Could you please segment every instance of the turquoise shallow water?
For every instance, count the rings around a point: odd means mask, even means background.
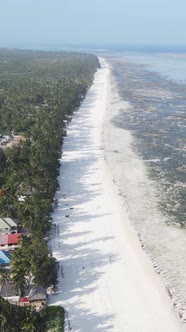
[[[128,52],[130,53],[124,53],[124,55],[125,59],[129,61],[134,63],[143,64],[147,70],[157,72],[161,74],[162,76],[166,76],[171,79],[182,82],[182,83],[186,83],[186,53],[162,53],[158,54],[146,53],[132,53]]]

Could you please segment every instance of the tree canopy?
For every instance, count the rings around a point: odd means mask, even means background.
[[[52,223],[51,214],[54,195],[58,187],[58,179],[62,149],[63,139],[66,134],[66,122],[70,120],[73,113],[77,110],[93,80],[94,74],[99,65],[97,57],[89,54],[56,52],[5,50],[0,50],[0,217],[10,217],[18,219],[19,225],[24,229],[24,234],[21,239],[19,247],[12,255],[11,270],[11,277],[22,293],[26,280],[32,277],[37,285],[46,287],[57,284],[57,264],[51,253],[45,240],[46,232],[50,230]],[[10,318],[4,309],[8,305],[0,298],[0,326],[6,331],[14,331],[13,327],[6,329],[6,325]],[[32,317],[30,310],[25,317],[23,312],[23,325],[20,330],[35,331],[36,316]],[[1,144],[2,136],[8,135],[13,144],[8,147]],[[13,145],[15,136],[19,134],[19,142]],[[12,311],[13,317],[17,318],[17,309]]]

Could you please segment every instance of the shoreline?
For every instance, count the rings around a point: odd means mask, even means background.
[[[111,106],[105,120],[105,153],[108,165],[111,172],[120,195],[127,206],[128,212],[131,222],[137,233],[144,250],[150,258],[153,264],[156,274],[160,275],[171,301],[185,329],[186,315],[185,279],[186,267],[184,263],[184,249],[186,244],[185,229],[174,224],[174,221],[171,222],[171,215],[161,209],[161,203],[165,197],[163,185],[165,178],[163,182],[160,176],[150,173],[157,168],[151,165],[151,159],[145,158],[145,145],[143,151],[143,144],[147,142],[145,137],[142,132],[143,137],[140,146],[138,140],[139,129],[137,124],[136,131],[131,129],[127,130],[130,126],[130,117],[137,116],[135,110],[138,106],[138,101],[130,103],[130,91],[126,97],[122,94],[119,86],[117,87],[117,76],[113,75],[113,79],[111,83],[112,88],[111,99]],[[146,125],[141,123],[142,128]],[[126,85],[130,78],[127,78]],[[126,117],[126,124],[123,122]],[[174,241],[176,245],[172,245]],[[114,69],[116,64],[113,64]],[[124,101],[125,98],[128,102]]]
[[[68,324],[73,331],[89,332],[94,331],[103,332],[116,331],[121,332],[125,331],[130,332],[137,331],[150,332],[181,331],[181,324],[174,311],[161,279],[156,275],[149,257],[143,250],[136,233],[130,223],[127,213],[127,208],[122,202],[104,157],[103,127],[110,90],[110,70],[104,59],[101,59],[101,67],[95,75],[95,80],[78,112],[74,114],[72,120],[67,129],[68,135],[64,142],[61,171],[59,182],[61,190],[56,194],[59,204],[53,215],[54,222],[57,226],[59,234],[50,241],[54,256],[60,263],[59,286],[59,293],[49,297],[49,304],[64,306],[68,317]]]

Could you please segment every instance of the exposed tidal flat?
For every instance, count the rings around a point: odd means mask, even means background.
[[[182,72],[179,78],[179,57],[174,56],[174,63],[167,69],[165,65],[165,55],[158,58],[160,70],[151,64],[150,68],[145,64],[146,58],[140,55],[140,62],[137,56],[120,55],[107,58],[112,68],[113,76],[109,110],[104,129],[105,157],[112,171],[114,180],[119,189],[124,202],[127,206],[130,219],[137,231],[143,247],[150,256],[157,271],[162,277],[168,292],[176,309],[179,313],[183,322],[186,318],[186,264],[185,260],[186,240],[185,216],[186,212],[185,204],[186,192],[186,156],[185,152],[186,144],[186,100],[185,95],[186,87]]]

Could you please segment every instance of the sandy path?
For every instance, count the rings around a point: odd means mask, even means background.
[[[68,128],[68,134],[63,147],[64,152],[62,160],[61,175],[59,180],[61,190],[56,195],[60,204],[52,216],[57,226],[59,234],[51,240],[51,245],[54,255],[60,261],[59,287],[60,290],[58,294],[49,298],[50,303],[64,306],[68,317],[66,331],[83,332],[91,332],[95,331],[102,332],[164,332],[181,331],[181,327],[173,311],[171,303],[158,276],[154,272],[150,261],[141,248],[136,235],[129,223],[127,213],[121,203],[116,189],[111,178],[105,162],[102,139],[102,126],[109,95],[110,70],[102,60],[102,68],[96,74],[94,83],[80,109],[74,116]]]

